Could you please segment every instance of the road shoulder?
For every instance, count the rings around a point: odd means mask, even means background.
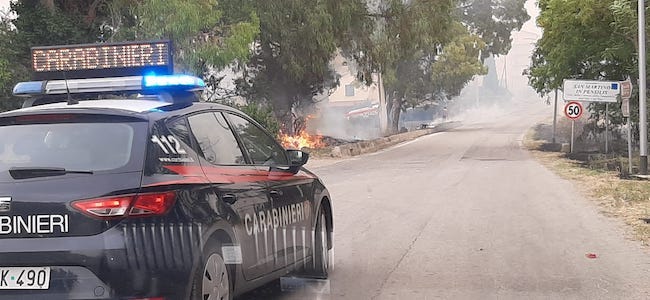
[[[620,172],[607,170],[606,165],[603,169],[595,165],[568,158],[566,153],[560,152],[545,151],[541,149],[549,149],[547,141],[538,137],[543,135],[536,131],[542,126],[534,126],[529,130],[524,139],[524,147],[530,151],[537,161],[559,176],[572,182],[582,194],[596,204],[603,215],[623,221],[626,225],[627,238],[640,241],[646,249],[650,249],[650,181],[645,181],[621,178]]]

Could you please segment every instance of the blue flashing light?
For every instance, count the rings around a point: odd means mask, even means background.
[[[28,82],[21,82],[17,83],[13,90],[13,94],[16,96],[26,96],[38,94],[42,94],[44,89],[44,82],[42,81],[32,81]]]
[[[174,88],[188,90],[199,90],[205,88],[206,84],[203,80],[197,77],[188,75],[182,75],[149,75],[143,76],[143,81],[142,85],[143,89],[154,89],[159,88],[163,89]]]

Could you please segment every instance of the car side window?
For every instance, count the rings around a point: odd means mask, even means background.
[[[190,137],[189,126],[188,128],[187,122],[185,118],[175,119],[174,121],[167,124],[167,128],[175,135],[186,145],[188,146],[192,145]]]
[[[190,116],[188,118],[192,133],[197,141],[205,159],[210,162],[219,165],[242,165],[247,163],[242,152],[233,133],[230,129],[225,119],[220,113],[209,112]]]
[[[285,151],[275,140],[275,139],[258,126],[239,116],[232,114],[227,114],[233,128],[241,139],[241,141],[253,163],[257,165],[280,165],[284,166],[289,164]]]

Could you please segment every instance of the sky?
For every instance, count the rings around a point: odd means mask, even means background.
[[[4,10],[8,9],[10,0],[0,0],[0,7],[3,11]]]

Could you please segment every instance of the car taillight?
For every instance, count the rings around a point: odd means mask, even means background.
[[[123,196],[119,197],[103,198],[86,200],[76,201],[72,203],[72,206],[81,211],[92,216],[99,217],[111,217],[124,216],[131,204],[135,196]]]
[[[94,199],[76,201],[72,203],[73,207],[88,215],[101,218],[110,218],[126,216],[154,216],[166,214],[173,205],[175,200],[175,192],[169,191],[170,192],[150,193],[133,195],[117,196]]]
[[[173,204],[174,204],[175,194],[172,190],[171,192],[157,193],[145,194],[141,194],[137,196],[134,204],[130,211],[129,215],[161,215],[166,214]]]

